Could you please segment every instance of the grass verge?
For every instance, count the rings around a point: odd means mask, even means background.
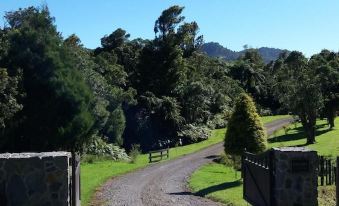
[[[240,206],[244,206],[248,204],[243,200],[243,196],[242,184],[240,180],[240,172],[236,179],[234,169],[221,164],[213,163],[201,167],[201,168],[194,172],[189,182],[191,188],[197,195],[209,198],[227,204],[225,205]],[[339,131],[338,127],[329,131],[326,121],[320,119],[317,123],[317,135],[315,144],[308,146],[310,148],[317,151],[319,155],[332,156],[339,156]],[[268,141],[270,148],[274,147],[291,146],[304,146],[306,142],[306,136],[302,129],[301,124],[291,124],[291,125],[274,133],[270,137]],[[319,187],[319,205],[324,206],[334,205],[335,199],[335,187],[331,186],[326,186],[322,187]],[[337,118],[334,123],[339,126],[339,118]]]
[[[81,163],[81,178],[82,186],[81,184],[82,205],[86,206],[89,205],[90,201],[94,194],[97,188],[98,188],[110,178],[116,176],[130,172],[137,169],[142,168],[148,165],[148,154],[139,155],[135,163],[121,162],[116,162],[109,160],[98,161],[93,163]],[[209,139],[198,143],[170,149],[170,160],[181,156],[195,152],[212,145],[223,141],[225,133],[225,129],[217,129],[212,131],[211,136]],[[279,119],[286,118],[286,115],[273,116],[262,117],[262,121],[265,123]]]

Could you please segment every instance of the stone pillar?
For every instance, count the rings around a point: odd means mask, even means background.
[[[0,205],[13,206],[35,205],[56,206],[69,206],[70,201],[69,194],[70,194],[69,190],[71,171],[70,172],[69,161],[72,155],[67,152],[48,152],[46,153],[28,153],[0,154]]]
[[[273,154],[274,160],[273,158],[274,168],[273,167],[274,175],[274,180],[273,193],[275,201],[275,206],[318,206],[317,198],[318,194],[317,189],[318,167],[318,156],[316,151],[313,151],[303,147],[287,147],[285,148],[273,148],[274,156]]]

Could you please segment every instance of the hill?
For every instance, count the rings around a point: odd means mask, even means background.
[[[204,44],[203,44],[201,48],[201,51],[212,57],[215,57],[224,59],[228,61],[230,61],[238,59],[246,50],[238,51],[233,51],[229,49],[224,47],[218,43],[216,42],[209,42]],[[265,63],[269,63],[271,61],[276,60],[281,53],[288,50],[285,50],[266,47],[257,48],[259,53],[262,57]]]

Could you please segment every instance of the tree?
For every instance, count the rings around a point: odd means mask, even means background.
[[[122,135],[125,128],[125,116],[122,108],[122,104],[133,104],[134,98],[134,90],[129,88],[124,89],[120,87],[126,85],[126,79],[127,75],[124,71],[123,66],[117,64],[117,58],[114,53],[114,51],[101,51],[97,54],[94,54],[82,46],[80,39],[74,35],[72,35],[65,40],[64,43],[69,49],[77,66],[76,67],[81,73],[94,95],[93,106],[94,104],[93,115],[95,118],[95,123],[92,129],[93,136],[101,138],[111,143],[121,146],[123,143]]]
[[[50,15],[47,6],[41,9],[30,7],[29,8],[7,13],[5,17],[7,22],[7,38],[9,47],[7,52],[1,61],[2,66],[8,69],[8,73],[16,74],[22,71],[22,81],[19,88],[25,95],[18,100],[23,106],[23,109],[16,114],[14,119],[15,123],[2,134],[0,148],[1,151],[34,151],[67,150],[74,151],[81,148],[82,144],[89,138],[89,132],[93,124],[93,117],[91,112],[93,96],[80,74],[75,68],[73,60],[62,43],[62,39],[53,24],[54,20]]]
[[[263,69],[265,65],[262,58],[257,50],[253,49],[249,49],[245,51],[245,52],[231,68],[229,73],[233,79],[238,80],[243,89],[247,92],[252,95],[256,102],[261,103],[264,96],[266,92],[265,83],[265,77]]]
[[[321,88],[318,83],[320,78],[316,74],[316,70],[310,66],[308,61],[301,52],[293,51],[284,59],[277,72],[276,83],[274,87],[275,93],[282,105],[286,107],[290,111],[299,116],[300,119],[307,136],[307,144],[311,144],[315,143],[315,131],[316,119],[320,110],[323,106],[323,98]]]
[[[320,86],[323,97],[324,103],[323,113],[326,117],[331,128],[333,128],[335,125],[334,121],[336,116],[336,111],[339,107],[339,83],[338,85],[339,79],[339,55],[333,52],[327,50],[323,50],[318,54],[312,56],[310,60],[310,65],[316,72],[319,88]]]
[[[6,126],[6,121],[7,121],[13,117],[16,113],[22,109],[22,105],[18,103],[17,99],[19,96],[18,85],[19,79],[20,81],[20,76],[17,76],[13,77],[9,76],[6,69],[2,68],[0,68],[0,131],[4,129]]]
[[[105,37],[101,38],[101,44],[104,50],[106,51],[110,51],[118,47],[120,47],[127,41],[130,36],[126,31],[120,28],[119,28],[113,32],[108,36],[103,36]]]
[[[251,97],[244,93],[242,93],[239,97],[236,103],[234,111],[228,123],[227,130],[225,137],[224,145],[226,154],[237,155],[241,155],[245,149],[250,152],[255,153],[259,153],[265,151],[267,144],[267,138],[265,130],[258,114],[257,114],[255,105]]]

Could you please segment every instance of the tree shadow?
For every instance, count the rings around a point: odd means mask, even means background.
[[[296,131],[296,133],[290,134],[286,134],[276,137],[272,137],[268,139],[268,142],[271,143],[276,143],[288,141],[292,141],[296,140],[305,139],[306,137],[305,131],[304,131],[303,127],[299,127],[292,130]],[[325,122],[324,124],[316,125],[316,131],[315,133],[316,137],[328,132],[332,130],[330,128],[326,129],[323,129],[323,128],[328,126]],[[303,144],[301,145],[295,145],[298,146],[304,146],[308,144]],[[319,130],[322,129],[324,130]]]
[[[167,193],[170,195],[194,195],[190,192],[174,192],[172,193]]]
[[[234,187],[240,186],[242,184],[240,180],[238,180],[231,182],[227,182],[220,184],[211,186],[200,190],[194,193],[195,195],[200,196],[206,196],[207,194],[222,190],[228,189]]]
[[[214,159],[221,157],[218,155],[212,155],[204,157],[207,159],[211,159],[216,160]]]

